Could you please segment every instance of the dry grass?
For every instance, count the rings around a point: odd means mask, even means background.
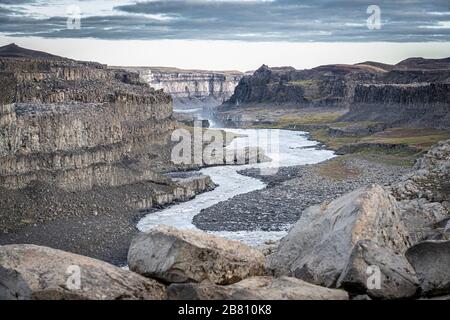
[[[404,144],[419,150],[427,150],[439,141],[450,139],[450,132],[444,130],[416,128],[394,128],[392,129],[388,129],[382,132],[377,133],[371,136],[362,138],[360,142],[371,143],[398,144]]]
[[[356,177],[360,175],[360,171],[353,168],[348,167],[345,161],[345,157],[339,157],[326,162],[319,166],[319,172],[322,177],[340,181],[345,180]]]

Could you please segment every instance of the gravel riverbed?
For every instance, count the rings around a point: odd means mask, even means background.
[[[268,185],[265,189],[239,195],[203,210],[199,215],[195,216],[193,222],[196,227],[206,231],[230,231],[253,230],[276,231],[285,230],[287,226],[296,222],[304,209],[312,205],[316,205],[328,200],[332,200],[343,194],[363,186],[375,183],[383,185],[389,184],[408,172],[409,168],[387,164],[377,163],[351,155],[328,160],[319,164],[288,167],[280,168],[277,175],[261,176],[258,169],[248,169],[239,173],[260,179]]]

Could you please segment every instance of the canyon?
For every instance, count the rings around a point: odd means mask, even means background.
[[[382,122],[391,127],[399,126],[422,127],[441,129],[450,129],[449,115],[450,107],[450,58],[438,59],[410,58],[393,65],[389,65],[370,61],[351,65],[327,65],[305,70],[297,70],[291,67],[271,68],[265,65],[261,66],[253,75],[247,75],[242,78],[232,97],[220,107],[217,117],[222,123],[246,121],[252,118],[251,111],[243,113],[239,111],[254,108],[265,108],[269,110],[279,110],[290,108],[295,110],[314,109],[327,109],[345,114],[339,121],[343,122],[348,121],[352,122],[363,121]]]
[[[244,73],[237,71],[216,71],[192,70],[164,67],[125,67],[126,70],[138,73],[144,82],[148,83],[152,87],[158,89],[163,89],[165,93],[170,94],[173,99],[175,109],[211,108],[220,105],[232,96],[236,87]]]
[[[449,197],[449,59],[411,58],[394,65],[369,62],[353,65],[329,65],[301,71],[290,67],[270,68],[264,65],[252,74],[145,67],[140,68],[110,67],[98,63],[77,61],[11,45],[0,48],[0,275],[0,298],[13,299],[386,299],[440,298],[450,293],[448,269]],[[175,145],[172,133],[177,129],[195,133],[195,129],[176,120],[174,106],[185,111],[193,107],[211,110],[227,127],[234,125],[241,129],[223,129],[231,135],[218,148],[234,152],[220,155],[217,162],[174,163],[171,154]],[[67,287],[65,270],[74,264],[81,267],[86,284],[77,289]],[[382,287],[376,291],[366,283],[367,266],[379,265]],[[234,151],[244,150],[245,160],[241,163]],[[273,174],[264,175],[265,169],[275,169]],[[261,148],[261,139],[272,142]],[[208,129],[196,128],[202,136]],[[268,139],[276,133],[279,140]]]

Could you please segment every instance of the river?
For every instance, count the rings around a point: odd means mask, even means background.
[[[204,209],[231,198],[237,195],[265,188],[265,184],[258,179],[241,175],[238,171],[249,168],[260,168],[264,174],[275,174],[278,167],[320,163],[335,156],[333,152],[315,147],[319,143],[307,139],[306,132],[268,129],[222,129],[226,131],[246,136],[235,139],[227,148],[236,150],[246,146],[254,147],[259,146],[274,161],[255,164],[220,166],[204,168],[199,172],[211,177],[218,187],[211,191],[198,195],[192,200],[174,205],[156,212],[147,215],[140,220],[137,227],[142,231],[147,231],[158,225],[167,225],[182,229],[196,229],[191,220]],[[270,240],[277,240],[284,236],[290,226],[286,225],[283,231],[241,231],[235,232],[221,231],[217,232],[207,231],[210,233],[241,241],[252,246],[256,246]]]

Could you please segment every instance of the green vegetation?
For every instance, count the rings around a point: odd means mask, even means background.
[[[361,138],[357,137],[334,137],[329,135],[327,130],[329,129],[326,128],[317,130],[311,132],[311,137],[312,139],[323,143],[329,147],[331,149],[336,150],[344,146],[345,145],[353,143],[358,143]]]
[[[355,155],[371,161],[387,164],[403,166],[412,166],[415,160],[425,152],[433,145],[442,140],[450,139],[450,132],[442,130],[432,129],[398,128],[393,128],[365,137],[335,137],[328,135],[328,130],[324,129],[316,130],[311,133],[312,138],[325,144],[331,149],[336,150],[348,144],[357,144],[361,143],[368,144],[374,144],[374,147],[367,146],[359,150]],[[411,148],[411,150],[390,148],[383,149],[376,146],[380,144],[393,145],[404,145]]]
[[[274,120],[271,124],[254,125],[253,128],[264,128],[283,129],[287,129],[308,130],[308,126],[309,127],[325,126],[337,120],[342,114],[342,112],[314,112],[316,113],[294,114],[289,114],[283,115]]]
[[[288,83],[289,85],[302,86],[302,87],[315,85],[318,84],[319,81],[318,80],[308,79],[306,80],[301,80],[289,81]]]
[[[404,144],[419,150],[427,150],[433,145],[442,140],[450,139],[450,132],[442,130],[432,129],[398,128],[391,129],[387,129],[382,132],[377,133],[371,136],[367,137],[361,139],[361,142],[370,143],[399,144]]]

